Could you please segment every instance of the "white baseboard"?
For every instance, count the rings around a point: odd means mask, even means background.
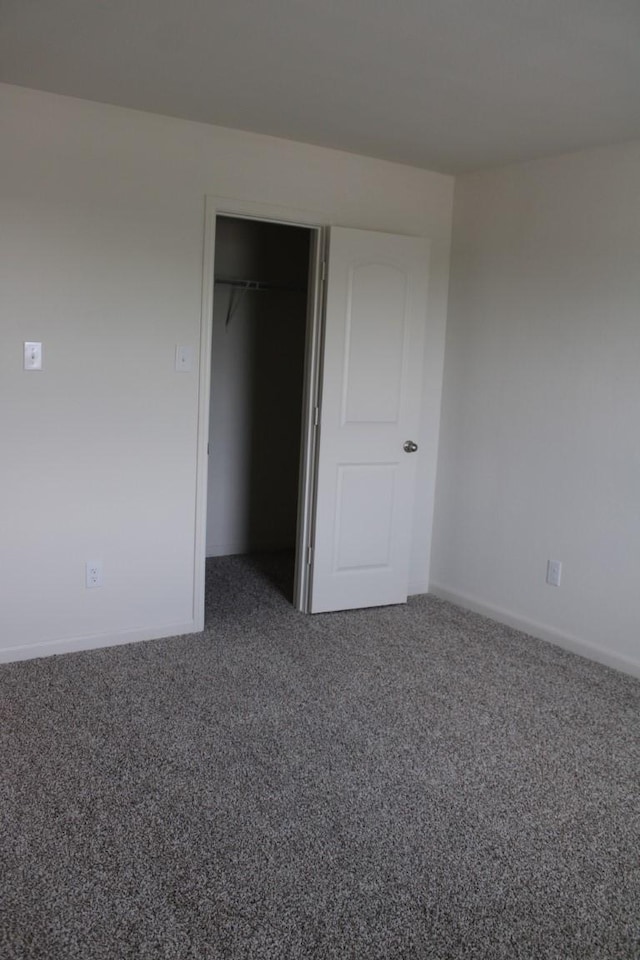
[[[437,597],[533,636],[551,643],[582,656],[636,677],[640,677],[640,662],[598,646],[499,607],[486,603],[478,598],[449,589],[437,583],[431,583],[429,593]]]
[[[200,628],[196,621],[192,621],[167,624],[161,626],[136,630],[115,634],[92,635],[67,639],[60,639],[29,644],[0,649],[0,662],[6,663],[55,655],[120,645],[199,632]]]

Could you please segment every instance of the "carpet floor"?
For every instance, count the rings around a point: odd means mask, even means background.
[[[2,701],[1,876],[0,956],[5,960],[467,960],[640,958],[640,682],[433,598],[413,598],[406,606],[312,616],[297,614],[286,600],[291,564],[277,556],[209,561],[207,580],[208,627],[202,634],[5,665],[0,671]]]

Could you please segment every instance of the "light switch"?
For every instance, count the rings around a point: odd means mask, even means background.
[[[42,370],[42,342],[24,342],[24,370]]]
[[[175,364],[175,370],[178,372],[187,372],[191,371],[193,363],[193,347],[186,345],[179,345],[176,347]]]

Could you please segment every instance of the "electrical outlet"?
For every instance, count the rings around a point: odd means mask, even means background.
[[[86,561],[86,588],[88,589],[101,587],[103,584],[103,574],[102,561],[99,560]]]
[[[561,561],[549,559],[547,565],[547,571],[546,580],[547,584],[557,587],[560,586],[562,570],[562,565]]]

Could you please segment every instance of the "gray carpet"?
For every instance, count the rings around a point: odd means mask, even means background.
[[[287,604],[288,564],[278,557],[211,561],[208,572],[209,625],[205,634],[8,665],[0,669],[3,754],[0,953],[4,960],[199,960],[469,958],[548,960],[640,957],[640,755],[640,683],[432,598],[414,598],[404,607],[304,617]]]

